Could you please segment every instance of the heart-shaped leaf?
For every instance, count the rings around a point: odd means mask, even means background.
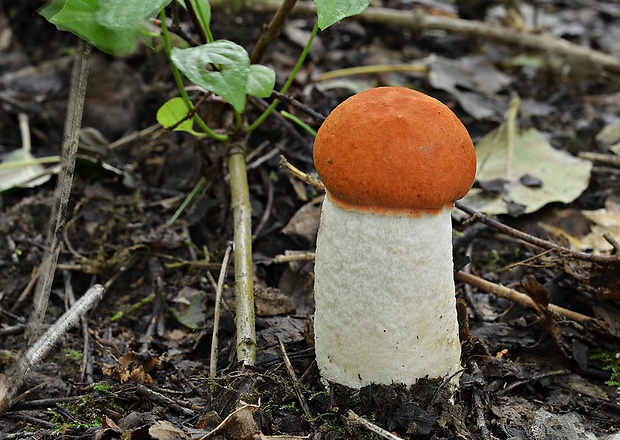
[[[347,17],[359,14],[367,8],[369,4],[369,0],[315,0],[317,11],[319,29],[324,30],[333,24]]]
[[[197,47],[184,49],[173,48],[171,54],[172,63],[193,83],[216,94],[232,105],[237,112],[241,113],[245,107],[246,97],[246,88],[250,71],[250,62],[248,53],[244,48],[233,42],[226,40],[218,40]]]

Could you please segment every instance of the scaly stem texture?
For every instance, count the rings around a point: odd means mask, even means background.
[[[61,169],[56,188],[48,225],[45,251],[45,255],[40,268],[40,275],[35,290],[33,303],[34,309],[28,325],[28,338],[30,347],[38,337],[45,314],[54,277],[55,269],[60,251],[61,243],[57,238],[62,237],[66,222],[66,215],[73,179],[76,158],[79,142],[79,135],[82,119],[91,52],[91,45],[84,41],[80,40],[72,71],[62,149]]]
[[[233,147],[228,159],[234,225],[234,261],[236,308],[237,352],[238,361],[243,362],[244,365],[254,365],[256,358],[256,342],[253,285],[252,257],[251,208],[249,197],[249,189],[247,180],[246,161],[241,147]]]

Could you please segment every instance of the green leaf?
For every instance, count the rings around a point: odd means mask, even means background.
[[[124,0],[99,0],[100,6],[97,11],[96,21],[103,26],[110,29],[118,29],[124,31],[132,31],[137,32],[144,22],[154,17],[163,8],[169,4],[171,0],[134,0],[130,1]]]
[[[250,71],[250,63],[249,56],[246,50],[237,44],[227,40],[219,40],[193,48],[182,49],[172,48],[171,59],[175,66],[193,83],[216,94],[232,105],[239,114],[244,110],[246,99],[246,88]]]
[[[54,0],[49,4],[40,10],[40,14],[62,31],[68,31],[87,41],[104,52],[117,55],[124,55],[135,51],[137,38],[145,22],[156,15],[159,10],[167,5],[172,0],[135,0],[131,1],[121,0]]]
[[[196,136],[203,136],[206,134],[197,132],[193,128],[193,117],[188,117],[189,111],[182,97],[175,97],[165,103],[157,112],[157,120],[164,128],[169,129],[174,127],[173,131],[184,131]]]
[[[195,2],[197,14],[203,28],[204,29],[209,29],[211,17],[211,6],[209,0],[195,0]]]
[[[251,65],[246,89],[246,94],[253,96],[263,98],[269,97],[271,94],[275,85],[276,76],[274,71],[267,66],[259,65]]]
[[[315,0],[317,11],[319,29],[324,30],[333,24],[347,17],[359,14],[365,10],[369,4],[369,0]]]

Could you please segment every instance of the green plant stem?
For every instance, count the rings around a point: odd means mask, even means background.
[[[234,240],[233,238],[236,307],[237,355],[239,361],[248,366],[254,365],[256,360],[256,342],[254,304],[252,258],[251,209],[245,159],[242,146],[233,146],[228,159],[234,227]]]
[[[167,56],[170,62],[171,69],[178,89],[183,100],[186,105],[189,112],[193,112],[193,118],[194,120],[204,132],[212,138],[219,141],[226,141],[229,139],[227,135],[220,134],[214,131],[206,125],[206,124],[198,115],[194,110],[195,110],[194,106],[189,97],[185,88],[180,72],[173,63],[171,57],[171,46],[170,39],[166,23],[165,11],[162,9],[160,16],[162,35]]]
[[[203,175],[195,185],[188,196],[187,196],[183,202],[170,219],[166,223],[167,226],[172,226],[176,221],[182,213],[190,204],[200,191],[206,182],[206,180]]]
[[[286,111],[283,110],[279,112],[283,115],[282,116],[292,121],[301,127],[314,137],[316,137],[317,133],[317,132],[304,122],[296,116]]]
[[[286,93],[292,84],[297,74],[301,68],[308,54],[313,41],[318,32],[318,23],[316,20],[310,36],[290,76],[282,88],[280,92],[284,94]],[[250,133],[263,123],[269,115],[270,115],[280,102],[280,101],[276,99],[270,105],[248,128],[246,132]]]
[[[29,167],[30,166],[44,164],[53,163],[57,163],[61,160],[60,156],[50,156],[22,161],[14,162],[9,162],[0,164],[0,171],[5,171],[13,169]]]

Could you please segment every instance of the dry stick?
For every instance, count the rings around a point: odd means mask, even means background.
[[[612,263],[616,264],[620,263],[620,257],[616,255],[597,255],[589,253],[577,251],[564,247],[552,242],[538,238],[508,226],[504,224],[470,208],[457,200],[455,207],[471,215],[473,219],[494,228],[499,231],[524,241],[525,242],[544,249],[553,250],[560,252],[565,255],[569,255],[574,258],[581,260],[599,263]]]
[[[492,41],[511,46],[515,46],[530,49],[560,57],[574,66],[581,67],[585,64],[590,63],[601,66],[606,70],[616,74],[620,73],[620,59],[592,49],[574,44],[548,34],[534,34],[502,26],[496,26],[477,21],[429,15],[421,12],[398,10],[376,7],[369,7],[362,13],[349,18],[367,23],[399,26],[412,32],[421,32],[431,30],[441,30],[470,37],[480,38],[485,41]],[[312,16],[316,14],[316,7],[314,2],[305,1],[297,3],[292,13]],[[279,7],[280,1],[262,1],[248,2],[251,8],[258,11],[273,11]]]
[[[271,43],[272,41],[276,39],[280,32],[285,20],[295,5],[296,0],[284,0],[279,6],[271,21],[267,26],[254,47],[250,56],[250,60],[252,64],[260,63],[267,48]]]
[[[323,183],[319,180],[308,175],[295,167],[286,159],[284,155],[281,155],[279,165],[293,175],[293,176],[316,189],[316,190],[321,192],[325,192],[325,187]]]
[[[16,313],[23,301],[25,301],[32,291],[33,287],[34,288],[38,278],[38,272],[39,274],[38,268],[34,267],[32,272],[31,277],[27,285],[22,292],[13,305],[10,310],[11,313]]]
[[[531,377],[525,380],[515,382],[499,391],[494,395],[498,396],[502,396],[515,389],[524,385],[531,383],[550,377],[561,375],[568,375],[572,373],[571,371],[566,369],[561,369],[563,370],[558,370],[540,374]]]
[[[187,417],[193,417],[197,414],[194,410],[185,407],[176,402],[170,398],[162,394],[150,389],[145,386],[141,384],[137,384],[136,389],[137,393],[141,396],[147,399],[171,410]]]
[[[323,121],[327,118],[324,115],[316,111],[309,106],[302,103],[296,99],[284,94],[274,90],[271,96],[288,105],[293,106],[317,121]]]
[[[103,297],[104,289],[102,285],[94,285],[67,310],[23,355],[19,357],[16,363],[6,375],[6,378],[0,382],[0,415],[4,414],[10,407],[15,396],[28,372],[41,361],[58,341],[70,328],[76,324],[85,313],[93,307],[93,305]]]
[[[237,336],[237,360],[248,366],[254,365],[256,360],[256,339],[253,284],[252,253],[251,209],[245,157],[241,146],[233,146],[230,151],[228,162],[230,176],[231,198],[233,212],[234,234],[234,260],[236,311],[235,316]]]
[[[363,427],[386,439],[391,440],[402,440],[402,438],[397,436],[386,430],[361,417],[351,410],[347,411],[347,419],[352,423]]]
[[[526,295],[517,291],[498,284],[492,283],[474,275],[459,270],[455,275],[455,280],[464,282],[481,290],[507,299],[524,306],[536,309],[534,301]],[[597,323],[602,327],[606,326],[594,318],[563,308],[553,304],[549,304],[548,309],[564,317],[581,324],[592,323]]]
[[[620,167],[620,156],[613,154],[608,154],[589,152],[581,152],[577,155],[582,159],[587,160],[595,162],[603,163],[611,166]]]
[[[84,382],[86,377],[86,383],[93,383],[93,372],[90,345],[90,333],[88,327],[88,319],[83,315],[80,320],[83,342],[83,346],[82,361],[80,369],[80,381]],[[71,283],[72,274],[69,270],[64,270],[63,273],[65,293],[65,300],[67,307],[72,306],[76,301],[74,289]]]
[[[300,252],[300,253],[277,255],[271,259],[272,263],[283,263],[301,261],[313,261],[315,257],[315,252]]]
[[[216,293],[213,328],[211,347],[209,377],[213,379],[216,378],[217,366],[219,323],[221,314],[221,306],[223,289],[226,277],[230,256],[232,250],[232,246],[230,243],[226,249],[220,270],[216,289]]]
[[[85,294],[85,300],[81,299],[48,330],[43,337],[37,340],[41,332],[41,326],[46,311],[61,243],[59,239],[65,226],[68,201],[72,184],[76,155],[79,142],[79,135],[90,60],[91,46],[83,40],[79,40],[78,50],[72,71],[70,90],[62,149],[62,164],[49,221],[46,240],[45,253],[40,269],[40,276],[36,286],[33,302],[34,309],[27,327],[28,344],[31,348],[17,360],[11,374],[7,375],[10,379],[10,383],[0,382],[0,414],[4,413],[10,406],[28,371],[42,359],[52,346],[80,316],[103,294],[103,287],[99,285],[91,295]],[[70,316],[64,317],[72,311]]]
[[[310,409],[302,392],[300,385],[289,358],[287,354],[286,349],[282,341],[278,337],[278,341],[281,352],[282,352],[284,364],[289,375],[292,381],[293,386],[300,404],[303,410],[308,422],[312,425],[314,425],[312,415]]]
[[[81,123],[88,75],[91,50],[91,45],[79,39],[78,50],[72,71],[62,149],[61,168],[54,196],[54,200],[48,226],[44,258],[41,265],[40,276],[35,289],[33,305],[34,309],[28,327],[28,340],[30,346],[41,333],[41,327],[47,307],[61,245],[60,236],[61,238],[66,222],[66,213],[73,180],[76,158],[79,142],[79,134]]]
[[[161,125],[157,123],[139,131],[136,131],[115,141],[110,143],[109,148],[113,150],[153,133],[159,130],[165,130]]]
[[[610,232],[605,232],[604,234],[603,232],[603,237],[614,249],[615,254],[618,255],[620,252],[620,243],[614,238]]]

